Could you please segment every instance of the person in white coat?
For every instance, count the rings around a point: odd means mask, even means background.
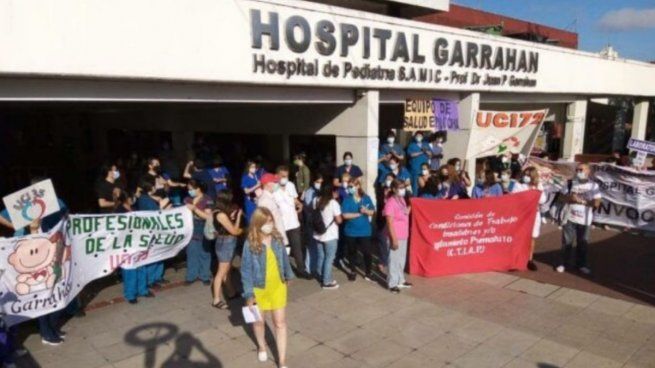
[[[530,255],[527,267],[530,271],[537,271],[538,267],[533,260],[533,256],[535,245],[535,239],[539,237],[540,234],[541,220],[540,206],[547,201],[547,196],[541,183],[540,183],[538,171],[533,167],[529,167],[524,169],[521,177],[520,182],[513,184],[512,193],[522,192],[528,190],[537,190],[541,193],[536,212],[536,217],[533,228]]]

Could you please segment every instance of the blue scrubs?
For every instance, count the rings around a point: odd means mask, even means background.
[[[407,153],[409,162],[409,166],[411,174],[411,179],[412,193],[416,194],[418,189],[418,178],[421,174],[422,169],[421,168],[422,165],[429,162],[429,158],[425,151],[431,151],[430,145],[426,142],[416,143],[418,142],[414,141],[410,143],[407,149]],[[413,158],[412,155],[412,154],[421,153],[421,154]]]
[[[394,173],[397,179],[403,182],[407,180],[411,180],[411,176],[409,171],[404,167],[400,167],[398,173]],[[390,169],[386,169],[383,173],[378,179],[378,183],[379,185],[383,185],[385,181],[386,175],[389,173],[393,173]]]
[[[499,197],[503,195],[503,191],[501,185],[496,183],[489,187],[485,187],[482,185],[476,185],[473,189],[472,194],[472,198],[480,198],[495,197]]]
[[[346,172],[348,172],[351,176],[351,178],[358,178],[363,176],[363,173],[361,169],[356,165],[351,165],[350,170],[345,164],[340,166],[336,169],[335,175],[335,179],[336,177],[340,182],[342,175]]]
[[[157,283],[161,282],[163,279],[164,269],[164,265],[163,261],[158,261],[136,269],[144,268],[144,272],[146,279],[146,283],[148,287],[150,287]],[[142,194],[137,200],[136,205],[137,209],[141,211],[159,211],[160,209],[159,205],[153,198],[146,194]],[[138,277],[136,273],[133,277]]]
[[[255,202],[252,198],[255,194],[247,194],[246,195],[244,191],[244,211],[246,223],[249,223],[250,218],[252,214],[257,207]],[[255,176],[248,173],[243,175],[241,181],[241,188],[245,190],[246,189],[250,189],[256,185],[259,179],[256,174]]]
[[[435,143],[434,143],[429,147],[431,148],[432,156],[430,159],[430,169],[433,170],[438,170],[441,165],[441,157],[438,156],[443,154],[443,147]]]
[[[388,154],[393,152],[398,156],[404,156],[404,151],[402,147],[398,144],[389,145],[388,143],[380,145],[378,156],[378,160],[379,159]],[[378,182],[383,181],[385,178],[380,178],[385,172],[389,170],[388,163],[380,162],[378,165]]]
[[[368,216],[360,216],[356,218],[345,220],[344,233],[347,237],[370,237],[372,234],[372,230],[371,223]],[[360,209],[364,207],[370,210],[375,210],[375,207],[371,199],[368,195],[364,195],[358,203],[353,196],[349,195],[343,202],[341,206],[341,210],[343,214],[350,213],[360,213]]]
[[[220,191],[228,188],[227,183],[225,182],[217,182],[214,180],[228,179],[230,174],[228,169],[222,165],[221,167],[210,169],[209,173],[214,181],[214,187],[217,194]]]

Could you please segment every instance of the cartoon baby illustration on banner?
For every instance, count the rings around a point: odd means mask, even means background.
[[[41,237],[29,237],[22,239],[16,243],[14,250],[8,257],[8,262],[14,269],[17,273],[15,291],[17,295],[24,295],[42,291],[53,288],[57,281],[64,277],[64,269],[61,264],[70,258],[70,253],[64,245],[61,232],[54,232],[49,237],[45,236]]]

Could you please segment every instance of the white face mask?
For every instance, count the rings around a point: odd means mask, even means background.
[[[402,189],[398,189],[398,196],[403,197],[405,197],[407,192],[405,188],[400,188]]]
[[[423,138],[423,136],[417,135],[415,138],[418,143],[422,142]]]
[[[120,172],[118,170],[114,170],[112,173],[114,180],[116,180],[120,178]]]
[[[395,137],[388,137],[387,139],[387,143],[391,145],[395,142]]]
[[[502,164],[503,163],[507,163],[509,162],[509,158],[505,156],[504,155],[501,159]]]
[[[385,183],[385,187],[389,188],[391,186],[392,182],[392,180],[386,180]]]
[[[318,191],[319,190],[321,189],[321,183],[314,183],[313,185],[314,189]]]
[[[423,169],[422,171],[422,175],[424,176],[428,176],[429,174],[429,170],[427,169]]]
[[[454,166],[456,171],[460,171],[461,169],[461,164],[457,163],[459,164],[457,164]]]
[[[349,188],[348,187],[348,182],[342,182],[342,187],[345,189]]]
[[[288,179],[287,177],[282,177],[281,179],[280,177],[279,184],[283,186],[287,184],[289,180]]]
[[[530,184],[531,182],[531,177],[526,175],[527,176],[523,176],[522,180],[524,184]]]
[[[252,168],[248,168],[250,169],[248,170],[250,174],[254,174],[256,171],[256,167],[250,167]]]
[[[263,234],[268,235],[272,233],[274,228],[274,225],[270,223],[267,223],[260,228],[260,230]]]
[[[392,170],[396,170],[398,168],[398,164],[395,164],[393,163],[389,165],[390,169]]]
[[[584,172],[577,172],[577,174],[576,175],[579,180],[586,180],[587,178],[587,174]]]
[[[502,174],[501,176],[501,180],[504,182],[509,182],[510,178],[510,176],[506,174]]]
[[[351,166],[353,162],[353,160],[351,159],[345,159],[344,162],[346,166]]]

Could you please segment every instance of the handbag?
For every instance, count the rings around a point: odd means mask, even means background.
[[[208,218],[205,222],[203,231],[204,237],[208,240],[214,240],[216,239],[216,235],[217,233],[215,228],[213,219],[214,213],[212,213],[212,217]]]

